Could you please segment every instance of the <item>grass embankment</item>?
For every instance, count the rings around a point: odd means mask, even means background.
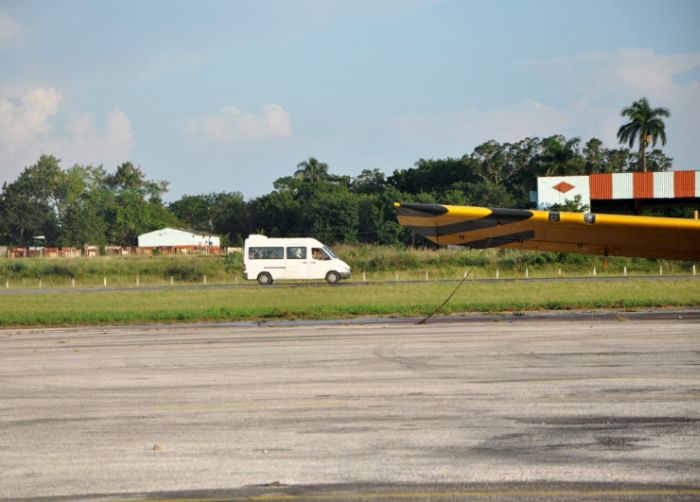
[[[352,281],[419,280],[461,277],[466,269],[471,270],[471,278],[494,278],[498,270],[499,277],[522,278],[526,272],[532,277],[577,276],[591,276],[595,267],[597,275],[622,275],[626,267],[628,275],[658,275],[660,266],[666,275],[692,273],[692,263],[622,258],[608,258],[590,256],[489,249],[485,250],[442,249],[438,250],[404,249],[381,246],[357,245],[343,245],[336,248],[336,253],[354,269]],[[106,281],[109,286],[153,286],[175,284],[225,284],[242,282],[242,258],[240,253],[228,256],[135,256],[125,257],[0,259],[0,287],[25,288],[66,286],[87,287],[103,286]]]
[[[79,287],[91,287],[103,285],[106,277],[109,286],[135,286],[137,282],[141,285],[164,285],[170,283],[170,278],[176,283],[203,283],[205,275],[208,283],[233,283],[237,279],[242,280],[242,259],[240,255],[223,256],[213,255],[199,255],[193,256],[179,255],[177,256],[140,256],[79,258],[44,258],[0,259],[0,287],[4,287],[8,282],[10,287],[37,287],[40,280],[43,287],[57,286],[64,287],[74,283]]]
[[[21,294],[4,296],[0,305],[0,326],[127,323],[166,321],[221,321],[346,318],[362,316],[416,316],[431,313],[455,287],[456,283],[424,283],[420,284],[381,284],[347,288],[328,286],[289,288],[268,288],[254,286],[236,289],[206,289],[191,290],[174,288],[160,291],[76,292],[61,294]],[[443,313],[451,313],[606,308],[625,308],[629,309],[668,306],[700,306],[700,280],[673,280],[659,281],[638,279],[625,281],[579,282],[558,281],[547,283],[522,281],[497,283],[476,283],[467,281],[443,309]]]

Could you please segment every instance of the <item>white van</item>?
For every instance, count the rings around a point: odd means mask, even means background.
[[[319,279],[324,279],[330,284],[336,283],[341,279],[351,277],[351,269],[347,264],[334,255],[330,248],[313,238],[269,238],[263,235],[253,234],[246,239],[244,245],[244,265],[243,270],[244,278],[248,280],[256,280],[262,285],[270,285],[274,280]]]

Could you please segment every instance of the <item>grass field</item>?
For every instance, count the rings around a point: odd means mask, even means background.
[[[307,286],[276,288],[254,286],[235,289],[207,288],[168,288],[161,291],[128,290],[120,291],[79,291],[57,294],[16,294],[3,296],[0,302],[0,326],[96,324],[178,321],[220,321],[347,318],[366,316],[414,316],[429,314],[455,289],[456,282],[446,283],[425,282],[413,284],[376,284],[355,287]],[[666,306],[700,306],[700,279],[676,280],[631,279],[626,281],[568,282],[505,281],[500,283],[481,283],[467,280],[441,312],[447,314],[452,313],[607,308],[624,308],[631,309]]]
[[[353,268],[352,282],[364,281],[456,279],[469,269],[473,278],[525,278],[526,273],[529,277],[573,277],[594,275],[605,276],[639,275],[692,275],[693,263],[671,261],[556,254],[500,249],[475,250],[453,249],[426,250],[364,245],[343,245],[337,247],[335,252]],[[241,254],[234,254],[229,256],[203,255],[104,257],[88,258],[52,258],[0,259],[0,288],[79,287],[114,286],[153,286],[193,284],[234,284],[243,282]]]

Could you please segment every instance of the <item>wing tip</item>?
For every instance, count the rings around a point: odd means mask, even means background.
[[[400,215],[431,216],[439,216],[448,213],[448,208],[442,205],[436,204],[412,203],[408,203],[394,202],[394,206]]]

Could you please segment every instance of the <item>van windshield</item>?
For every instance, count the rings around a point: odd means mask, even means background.
[[[337,257],[329,247],[325,246],[324,245],[323,250],[333,259],[338,259]]]

